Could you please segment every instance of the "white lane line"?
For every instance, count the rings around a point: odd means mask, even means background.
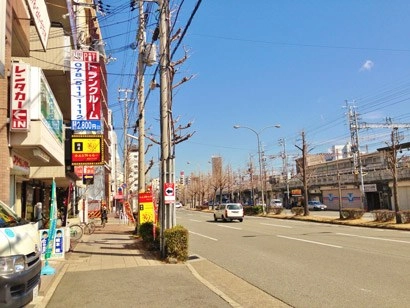
[[[227,228],[238,230],[242,230],[242,228],[240,228],[229,226],[219,224],[216,226]]]
[[[344,248],[341,246],[335,245],[323,243],[314,241],[306,240],[298,238],[289,237],[285,236],[277,235],[277,237],[293,240],[300,241],[308,243],[320,245],[325,246],[336,248]]]
[[[294,227],[289,226],[279,225],[275,224],[261,223],[259,224],[264,225],[278,227],[284,228],[288,228],[290,229]]]
[[[189,233],[199,236],[209,239],[214,241],[218,241],[219,240],[205,235],[204,235],[190,231],[189,232]]]
[[[190,221],[197,222],[203,222],[201,220],[189,219]]]
[[[338,235],[353,237],[355,237],[369,239],[384,241],[393,242],[401,243],[410,244],[410,241],[397,240],[391,239],[379,238],[375,237],[363,236],[350,234],[342,233],[335,233]]]

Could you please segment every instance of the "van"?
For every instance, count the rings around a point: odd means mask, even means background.
[[[4,202],[0,201],[0,307],[21,307],[27,305],[33,300],[33,295],[37,293],[39,288],[42,264],[41,263],[40,239],[38,233],[38,227],[37,223],[29,222],[21,218],[9,207]]]
[[[218,219],[222,219],[224,221],[228,221],[237,220],[242,223],[244,217],[244,213],[243,209],[242,204],[238,203],[226,203],[217,206],[214,211],[214,219],[215,223]]]

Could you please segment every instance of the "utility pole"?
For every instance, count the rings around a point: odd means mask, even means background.
[[[160,14],[159,21],[160,57],[160,121],[161,139],[160,170],[160,195],[159,212],[161,225],[160,226],[160,248],[161,256],[165,258],[165,246],[164,231],[169,228],[169,207],[166,209],[164,187],[166,183],[171,183],[172,158],[171,155],[172,151],[171,136],[171,125],[170,116],[172,103],[171,102],[171,92],[170,51],[169,53],[170,37],[169,0],[158,0]]]
[[[124,93],[124,98],[118,98],[119,102],[124,102],[124,133],[123,131],[124,137],[124,143],[123,154],[124,164],[123,166],[124,170],[123,175],[124,173],[124,179],[123,179],[125,186],[124,188],[123,186],[123,193],[125,200],[127,199],[128,185],[128,139],[127,135],[128,125],[128,103],[130,100],[128,97],[128,93],[132,93],[132,90],[128,89],[121,89],[117,90],[121,93]]]
[[[342,207],[343,205],[341,183],[341,176],[339,166],[339,160],[338,151],[336,151],[336,157],[337,165],[336,163],[337,169],[337,175],[338,189],[338,193],[339,197],[338,200],[339,214],[339,218],[342,219]]]
[[[399,209],[398,199],[397,184],[397,146],[399,142],[398,128],[394,128],[391,133],[391,141],[392,145],[390,161],[391,163],[393,179],[393,194],[394,208],[396,216],[396,222],[398,223],[402,223],[401,214],[400,216]]]
[[[351,151],[353,155],[354,168],[354,173],[356,174],[358,173],[360,177],[360,187],[362,206],[363,210],[367,210],[367,203],[365,191],[364,186],[363,167],[361,159],[359,141],[359,127],[357,115],[353,105],[348,105],[348,102],[346,102],[347,108],[349,109],[348,114],[349,127],[351,135]]]
[[[357,117],[356,111],[354,110],[352,104],[346,107],[350,108],[349,109],[348,116],[350,132],[351,132],[352,151],[354,159],[355,167],[355,173],[357,172],[356,169],[357,165],[359,167],[359,171],[361,185],[360,190],[361,191],[363,208],[367,211],[367,201],[365,193],[363,174],[363,165],[360,157],[359,138],[359,133],[358,133],[360,129],[377,128],[388,128],[392,129],[397,132],[397,128],[410,128],[410,124],[406,123],[393,123],[390,118],[387,118],[385,123],[364,123],[366,122],[359,123]],[[395,172],[393,169],[393,178]],[[393,135],[392,137],[392,144],[393,142]],[[395,165],[391,167],[395,168]],[[349,104],[346,102],[347,106]],[[392,179],[397,181],[397,179]],[[393,187],[395,184],[393,182]],[[394,153],[395,155],[398,153]]]
[[[288,207],[289,203],[290,194],[289,189],[289,183],[288,164],[288,157],[286,151],[286,141],[284,138],[280,138],[282,139],[279,139],[279,144],[283,146],[283,151],[281,156],[283,165],[283,173],[285,174],[286,192],[286,200],[285,207]]]
[[[307,180],[308,182],[307,175],[307,155],[308,151],[307,150],[307,146],[305,138],[305,133],[306,132],[302,131],[302,148],[296,145],[297,148],[302,151],[302,176],[304,195],[304,216],[308,216],[309,215],[308,202],[308,189]]]
[[[144,57],[146,38],[145,30],[146,24],[145,15],[143,9],[143,0],[139,0],[139,16],[138,45],[139,49],[138,64],[138,86],[137,90],[138,110],[138,178],[138,193],[142,193],[145,192],[145,105],[145,89],[144,85],[145,81],[144,74]]]
[[[308,189],[307,180],[308,182],[307,175],[307,146],[305,137],[305,133],[303,130],[302,132],[303,156],[303,178],[304,196],[304,200],[305,216],[309,215],[308,202]]]

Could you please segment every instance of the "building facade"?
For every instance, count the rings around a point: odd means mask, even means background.
[[[0,170],[0,198],[13,208],[23,217],[29,219],[33,219],[33,207],[38,201],[47,206],[50,201],[50,186],[54,178],[57,185],[57,201],[59,206],[71,204],[75,206],[76,200],[73,196],[80,178],[75,174],[70,155],[72,145],[69,138],[73,133],[80,134],[85,131],[72,129],[71,124],[72,117],[71,56],[73,50],[89,51],[94,50],[98,51],[98,73],[100,77],[99,102],[98,108],[101,113],[101,128],[95,132],[103,135],[101,149],[103,178],[105,183],[111,183],[111,152],[110,127],[108,119],[107,77],[104,52],[101,48],[97,13],[92,1],[42,0],[7,0],[0,3],[0,45],[0,163],[4,166]],[[111,192],[110,185],[104,185],[104,199],[109,200]]]
[[[342,207],[357,208],[363,208],[367,211],[382,209],[387,209],[394,210],[393,193],[393,174],[388,162],[388,154],[384,151],[369,153],[362,153],[360,156],[362,167],[362,173],[354,164],[353,157],[348,157],[336,159],[329,158],[330,156],[325,154],[309,155],[307,160],[308,164],[307,171],[309,200],[319,200],[328,205],[328,209],[338,210],[340,203]],[[399,210],[410,210],[410,162],[407,156],[402,156],[397,165],[398,195]],[[297,168],[297,172],[295,176],[290,179],[288,183],[291,201],[297,201],[303,195],[302,190],[302,176],[300,168]],[[286,193],[286,184],[281,177],[270,188],[272,192],[284,196]]]

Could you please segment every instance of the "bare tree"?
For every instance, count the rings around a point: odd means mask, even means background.
[[[303,204],[304,208],[304,216],[308,216],[310,213],[309,214],[308,203],[308,182],[309,178],[311,175],[311,170],[308,170],[307,162],[308,146],[306,142],[305,136],[305,132],[303,130],[301,134],[302,138],[302,147],[295,145],[298,149],[302,151],[302,159],[296,162],[298,166],[300,174],[301,174],[303,186],[304,202]]]

